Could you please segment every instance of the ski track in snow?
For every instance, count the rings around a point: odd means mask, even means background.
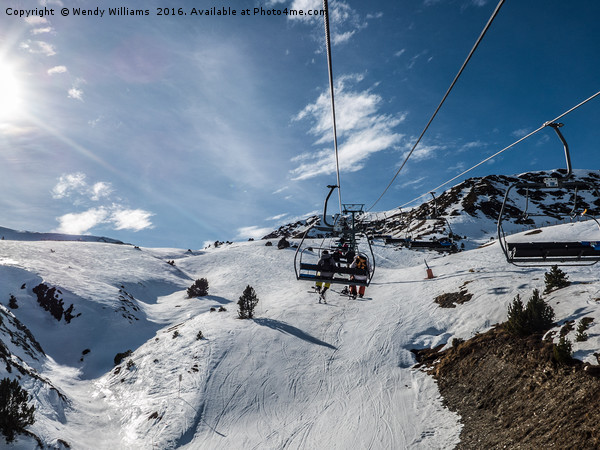
[[[543,289],[544,268],[520,269],[507,265],[497,244],[448,256],[397,249],[375,243],[378,266],[366,299],[351,300],[330,290],[327,304],[318,304],[316,295],[307,292],[311,284],[294,280],[293,251],[264,246],[264,242],[238,243],[193,254],[175,249],[135,249],[110,244],[0,241],[0,300],[14,292],[21,306],[13,312],[39,338],[49,357],[45,364],[29,363],[69,399],[62,415],[59,403],[39,381],[28,379],[39,414],[31,430],[50,443],[62,438],[74,448],[121,449],[174,448],[197,449],[331,449],[450,448],[459,442],[460,418],[444,407],[434,380],[422,371],[412,368],[416,361],[409,349],[450,345],[453,338],[467,339],[506,319],[507,306],[518,292],[525,301],[534,288]],[[560,321],[598,315],[597,268],[583,267],[566,269],[574,284],[547,297]],[[38,307],[29,289],[41,280],[63,288],[82,315],[69,324],[56,322]],[[253,285],[260,300],[253,320],[237,320],[237,300],[246,285]],[[600,345],[600,325],[593,323],[588,342],[572,342],[578,358],[595,363],[593,355]],[[465,289],[474,294],[469,302],[451,309],[440,308],[432,300],[438,295]],[[200,276],[209,280],[209,297],[187,300],[184,289]],[[124,289],[129,303],[138,307],[135,320],[123,318],[113,307],[120,304],[119,289]],[[130,348],[134,352],[116,369],[111,362],[115,354]],[[560,237],[561,230],[585,227],[577,224],[543,230],[549,238]],[[437,278],[425,281],[425,258]],[[28,440],[20,439],[13,448],[27,448]],[[227,312],[209,312],[210,307],[227,307]],[[92,350],[83,357],[80,351],[88,345]],[[91,326],[102,319],[109,327]],[[175,259],[176,268],[165,263],[166,259]],[[23,281],[33,283],[20,291]],[[195,339],[200,330],[206,339]]]

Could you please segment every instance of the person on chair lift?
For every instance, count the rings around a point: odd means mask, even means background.
[[[360,269],[361,273],[357,274],[351,276],[351,280],[354,280],[364,282],[367,280],[368,268],[368,264],[367,259],[363,256],[357,255],[354,260],[350,266],[350,268]],[[354,299],[356,299],[358,293],[359,298],[363,298],[366,289],[364,285],[359,286],[358,291],[356,285],[350,285],[350,296]]]
[[[332,279],[334,275],[337,265],[332,256],[327,250],[324,250],[322,255],[317,264],[319,271],[316,275],[322,278]],[[320,294],[319,302],[320,304],[322,299],[326,304],[325,293],[330,287],[330,283],[321,281],[317,281],[315,287],[316,291]]]

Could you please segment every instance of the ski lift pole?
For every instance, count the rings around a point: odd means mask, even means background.
[[[424,260],[426,267],[426,269],[427,279],[431,279],[435,278],[435,277],[432,270],[427,263],[427,262],[428,261]]]

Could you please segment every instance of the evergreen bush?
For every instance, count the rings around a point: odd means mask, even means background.
[[[207,296],[209,287],[208,282],[206,278],[202,278],[196,280],[194,284],[187,289],[188,298]]]
[[[554,318],[554,312],[551,306],[546,303],[540,295],[538,290],[535,289],[526,306],[524,307],[519,294],[515,297],[512,304],[508,308],[508,319],[505,325],[506,329],[513,334],[523,336],[541,332],[547,330],[552,326]]]
[[[528,322],[528,326],[531,334],[544,331],[548,329],[552,326],[554,320],[555,314],[551,306],[546,303],[542,298],[538,290],[535,289],[526,306],[526,315]]]
[[[17,433],[24,431],[25,427],[35,422],[34,414],[35,406],[27,406],[29,395],[27,391],[21,388],[17,380],[12,380],[5,378],[0,381],[0,430],[5,437],[7,443],[13,442]]]
[[[568,364],[572,359],[572,346],[570,341],[565,337],[561,336],[558,343],[553,345],[553,356],[556,361],[561,364]]]
[[[557,265],[553,265],[549,272],[545,273],[544,277],[545,279],[545,288],[544,293],[546,294],[554,290],[569,286],[571,284],[568,280],[568,276],[560,269],[559,269]]]
[[[593,319],[589,318],[582,318],[578,324],[577,329],[577,333],[575,339],[578,343],[579,342],[587,341],[588,337],[587,330],[593,321]]]
[[[506,323],[506,329],[513,334],[522,336],[527,334],[527,323],[524,306],[521,299],[518,293],[513,300],[512,304],[508,306],[508,319]]]
[[[254,317],[254,310],[259,300],[253,288],[249,284],[245,289],[242,295],[239,299],[238,303],[239,309],[238,314],[240,319],[250,319]]]
[[[18,306],[16,297],[12,294],[10,294],[8,306],[12,309],[18,309]]]

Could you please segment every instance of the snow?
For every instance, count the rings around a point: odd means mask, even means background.
[[[293,268],[294,250],[265,246],[265,241],[237,243],[195,252],[179,249],[151,249],[95,242],[20,241],[0,240],[0,303],[7,306],[10,293],[16,296],[19,308],[11,311],[30,330],[46,352],[35,359],[11,344],[9,349],[38,374],[40,378],[8,372],[0,364],[0,376],[19,377],[36,404],[36,423],[28,428],[48,444],[60,447],[59,438],[74,448],[115,449],[179,448],[190,449],[245,448],[276,449],[325,448],[329,449],[450,448],[459,443],[460,417],[444,406],[433,377],[413,367],[416,361],[410,349],[451,345],[453,338],[467,339],[506,319],[507,306],[518,293],[526,301],[535,288],[543,290],[545,268],[518,268],[507,264],[497,243],[451,255],[394,248],[375,240],[376,273],[365,299],[351,300],[329,291],[328,304],[318,304],[308,282],[296,281]],[[564,268],[573,284],[546,296],[559,323],[593,316],[589,341],[575,343],[574,332],[568,335],[578,358],[593,364],[600,344],[599,300],[600,292],[596,266]],[[39,306],[31,288],[42,282],[59,287],[66,307],[73,303],[76,316],[70,323],[58,322]],[[259,298],[255,320],[238,320],[236,302],[246,286],[253,286]],[[589,221],[546,228],[541,234],[545,240],[593,233]],[[465,289],[474,296],[470,301],[455,308],[441,308],[433,301],[436,296]],[[205,277],[209,282],[208,297],[188,299],[185,292],[195,279]],[[22,435],[11,448],[31,448],[33,440]],[[134,352],[115,368],[113,357],[129,349]],[[436,277],[427,281],[425,259]],[[3,342],[10,342],[9,333],[0,327]]]

